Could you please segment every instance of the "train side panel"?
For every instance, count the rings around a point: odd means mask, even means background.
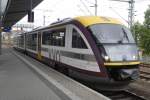
[[[63,63],[67,65],[72,66],[78,69],[90,71],[96,72],[100,72],[99,67],[96,61],[93,53],[86,39],[81,32],[76,26],[72,25],[68,25],[61,28],[45,31],[50,34],[52,34],[53,31],[58,32],[56,38],[59,38],[58,42],[56,39],[55,43],[48,43],[49,40],[46,40],[44,37],[45,32],[43,32],[42,38],[42,42],[43,42],[41,46],[41,54],[42,56],[55,61],[58,62]],[[64,43],[65,44],[61,44],[63,41]],[[74,35],[71,34],[73,33]],[[45,37],[47,37],[46,35]],[[77,39],[79,40],[76,40]]]

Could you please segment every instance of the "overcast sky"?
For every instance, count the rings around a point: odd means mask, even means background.
[[[34,25],[37,26],[43,26],[43,21],[45,15],[46,22],[46,26],[47,25],[55,21],[59,18],[60,19],[71,17],[71,18],[77,16],[90,15],[94,15],[94,7],[89,7],[94,5],[95,0],[45,0],[34,9],[35,15],[35,20]],[[128,10],[129,4],[126,2],[121,2],[106,0],[97,0],[98,2],[98,16],[107,16],[117,18],[127,25],[126,21],[124,20],[128,20]],[[135,0],[135,21],[137,21],[137,20],[142,23],[144,19],[144,13],[150,4],[150,0]],[[18,22],[21,23],[27,23],[27,16],[20,21]]]

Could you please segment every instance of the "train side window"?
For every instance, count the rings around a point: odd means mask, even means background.
[[[37,42],[37,34],[38,33],[32,35],[33,44],[32,42],[33,50],[36,50]]]
[[[37,51],[36,50],[37,44],[37,34],[36,33],[34,34],[28,34],[27,37],[27,41],[26,39],[27,43],[27,48],[33,50]]]
[[[44,33],[43,31],[42,38],[42,44],[46,45],[50,45],[51,43],[51,39],[52,39],[50,34],[52,33],[49,31],[45,31]]]
[[[47,31],[43,32],[42,39],[42,44],[47,45],[60,46],[65,46],[65,29],[63,30],[55,30],[54,32],[54,30],[50,32],[51,31]]]
[[[76,48],[87,49],[87,47],[84,41],[80,35],[77,31],[78,30],[73,29],[72,34],[72,48]]]
[[[65,44],[65,29],[61,30],[53,31],[52,34],[52,45],[57,46],[63,46],[64,48]]]
[[[19,47],[22,47],[23,49],[24,45],[24,36],[22,35],[18,37],[19,45]]]

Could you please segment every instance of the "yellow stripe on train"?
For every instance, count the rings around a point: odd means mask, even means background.
[[[41,53],[39,51],[37,55],[38,60],[42,60]]]
[[[137,65],[141,63],[139,61],[135,61],[133,62],[105,62],[104,65],[107,66],[116,66],[129,65]]]
[[[82,16],[78,17],[75,17],[75,20],[79,21],[81,23],[86,27],[94,24],[109,23],[116,24],[121,24],[122,26],[122,23],[118,20],[114,18],[107,17],[97,16]]]

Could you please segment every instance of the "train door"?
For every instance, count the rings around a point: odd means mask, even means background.
[[[38,42],[38,47],[37,45],[38,49],[37,47],[38,55],[38,59],[41,60],[42,59],[41,54],[41,33],[39,31],[37,35],[38,35],[37,38],[38,36],[37,42],[38,40],[37,44]]]

